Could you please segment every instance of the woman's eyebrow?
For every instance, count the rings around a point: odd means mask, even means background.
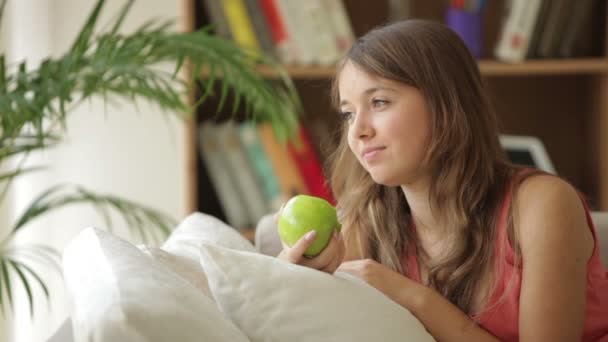
[[[396,90],[395,88],[384,86],[375,86],[370,88],[369,88],[364,91],[363,94],[368,96],[378,91],[390,91],[395,92]],[[346,100],[341,100],[339,104],[341,106],[348,103],[348,101]]]

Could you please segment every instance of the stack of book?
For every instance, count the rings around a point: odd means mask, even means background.
[[[495,55],[497,59],[506,62],[519,62],[531,58],[566,58],[582,56],[588,56],[593,54],[593,42],[598,40],[593,38],[595,18],[594,14],[600,12],[598,8],[603,0],[511,0],[510,5],[506,10],[498,43],[495,48]]]
[[[239,123],[232,121],[217,124],[209,121],[200,124],[198,131],[198,139],[199,149],[205,170],[213,186],[227,223],[238,229],[252,228],[262,216],[276,211],[292,196],[299,194],[308,194],[323,198],[334,204],[332,196],[327,184],[319,157],[304,126],[299,126],[299,137],[298,141],[282,143],[278,140],[270,124],[254,124],[250,122]]]
[[[342,0],[307,0],[303,1],[285,0],[202,0],[206,11],[206,17],[218,35],[233,40],[243,47],[251,50],[255,53],[262,53],[267,56],[273,56],[284,64],[313,65],[330,65],[335,63],[346,51],[352,44],[354,40],[353,30]]]

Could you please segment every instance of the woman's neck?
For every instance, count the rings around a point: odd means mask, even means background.
[[[413,183],[401,186],[401,187],[408,204],[417,229],[424,230],[434,230],[433,227],[437,227],[437,222],[431,210],[429,196],[429,182],[424,180],[420,180]]]
[[[428,182],[421,181],[416,183],[401,186],[409,206],[416,229],[419,238],[428,242],[436,240],[441,236],[443,231],[439,217],[438,217],[432,213],[429,197],[429,189]]]
[[[448,239],[438,217],[434,216],[431,207],[429,197],[429,187],[421,184],[405,185],[401,186],[409,206],[411,213],[413,222],[416,228],[416,237],[418,241],[419,251],[423,253],[424,259],[428,261],[424,263],[422,258],[418,260],[422,277],[426,271],[422,270],[428,268],[422,265],[426,263],[433,264],[433,261],[440,260],[447,247]]]

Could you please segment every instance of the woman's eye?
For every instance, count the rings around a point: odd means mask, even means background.
[[[387,105],[389,102],[386,100],[379,99],[375,99],[372,101],[374,108],[376,108],[381,107]]]
[[[347,121],[351,119],[352,117],[352,112],[346,111],[340,111],[340,113],[339,114],[342,120]]]

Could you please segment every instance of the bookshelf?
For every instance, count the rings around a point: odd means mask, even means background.
[[[535,135],[544,142],[558,173],[577,187],[588,199],[593,210],[608,210],[608,59],[606,51],[608,47],[606,15],[602,16],[601,33],[598,37],[596,52],[586,57],[559,59],[534,59],[515,64],[504,63],[493,59],[492,49],[496,42],[502,16],[504,1],[489,1],[483,21],[484,45],[479,66],[491,98],[500,120],[503,134]],[[310,130],[322,158],[332,142],[331,135],[338,122],[329,105],[329,82],[335,71],[333,67],[287,65],[286,70],[295,83],[304,105],[304,123]],[[186,167],[187,211],[205,211],[204,197],[213,194],[199,178],[200,163],[196,141],[196,130],[197,120],[192,120],[185,134],[187,163]],[[379,1],[370,6],[368,2],[356,0],[345,0],[355,35],[360,36],[375,26],[383,23],[388,15],[388,1]],[[435,20],[442,20],[448,1],[431,1],[415,0],[409,5],[413,17]],[[196,19],[196,0],[183,0],[185,29],[192,30],[200,19]],[[278,76],[269,69],[261,66],[257,69],[265,77],[271,79]],[[245,231],[245,235],[252,239],[252,231]],[[604,5],[602,12],[608,14]]]
[[[578,58],[576,59],[562,59],[532,60],[521,63],[514,64],[501,62],[493,60],[480,60],[478,64],[481,72],[485,77],[500,76],[552,75],[560,75],[571,74],[575,75],[594,74],[602,75],[608,72],[608,60],[604,58]],[[330,78],[334,75],[335,67],[303,66],[286,66],[287,73],[293,78],[298,80],[307,79],[319,79]],[[258,68],[260,74],[268,78],[274,78],[278,75],[268,67],[262,66]]]

